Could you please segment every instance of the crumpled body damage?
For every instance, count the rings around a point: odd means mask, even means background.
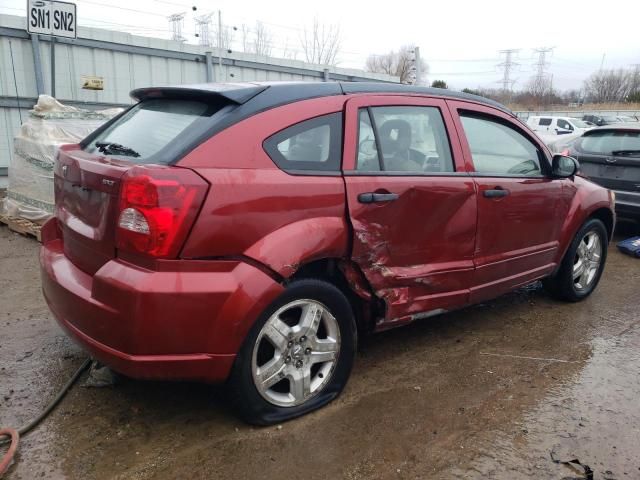
[[[357,204],[351,208],[353,235],[352,259],[361,269],[374,292],[385,304],[385,314],[377,320],[376,330],[386,329],[464,305],[468,302],[472,278],[476,220],[476,200],[473,182],[455,178],[421,179],[422,185],[408,185],[404,177],[395,178],[393,192],[402,192],[396,201],[369,208],[363,208]],[[375,179],[368,178],[369,183],[375,183]],[[376,189],[371,184],[367,188]]]

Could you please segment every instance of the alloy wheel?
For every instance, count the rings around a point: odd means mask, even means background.
[[[594,281],[601,264],[602,254],[602,245],[600,237],[595,231],[589,231],[582,239],[579,244],[577,249],[573,267],[573,280],[576,291],[583,291],[590,287]]]
[[[300,405],[319,393],[329,381],[338,362],[341,340],[338,322],[326,306],[316,300],[302,299],[286,304],[269,317],[260,332],[254,345],[252,359],[252,374],[255,387],[264,399],[277,406],[290,407]]]

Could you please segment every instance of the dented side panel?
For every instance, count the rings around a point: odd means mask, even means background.
[[[474,182],[463,174],[447,177],[384,177],[370,177],[352,176],[344,177],[347,184],[347,197],[353,230],[353,242],[352,259],[361,269],[376,295],[386,302],[386,314],[377,327],[381,329],[409,322],[430,312],[457,308],[467,303],[473,274],[473,261],[477,212]],[[384,190],[399,194],[397,201],[379,204],[362,204],[357,201],[360,193]]]

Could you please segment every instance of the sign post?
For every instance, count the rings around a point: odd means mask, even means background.
[[[27,5],[27,29],[28,33],[36,35],[47,35],[51,36],[50,52],[51,60],[51,96],[55,97],[55,37],[77,38],[77,14],[76,5],[73,3],[54,0],[28,0]]]

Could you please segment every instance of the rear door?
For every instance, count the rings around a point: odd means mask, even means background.
[[[471,295],[472,304],[494,297],[549,274],[554,269],[561,227],[568,210],[569,202],[565,197],[571,190],[563,188],[563,183],[569,180],[553,179],[548,175],[550,168],[544,147],[507,114],[492,108],[464,102],[449,101],[461,139],[464,153],[473,170],[472,176],[477,187],[478,217],[475,252],[475,271]]]
[[[353,228],[352,259],[358,264],[379,298],[386,303],[386,315],[378,325],[379,329],[426,317],[467,303],[472,275],[477,209],[474,183],[465,170],[462,153],[450,115],[443,100],[414,97],[390,96],[362,96],[347,100],[343,165],[349,215]]]

